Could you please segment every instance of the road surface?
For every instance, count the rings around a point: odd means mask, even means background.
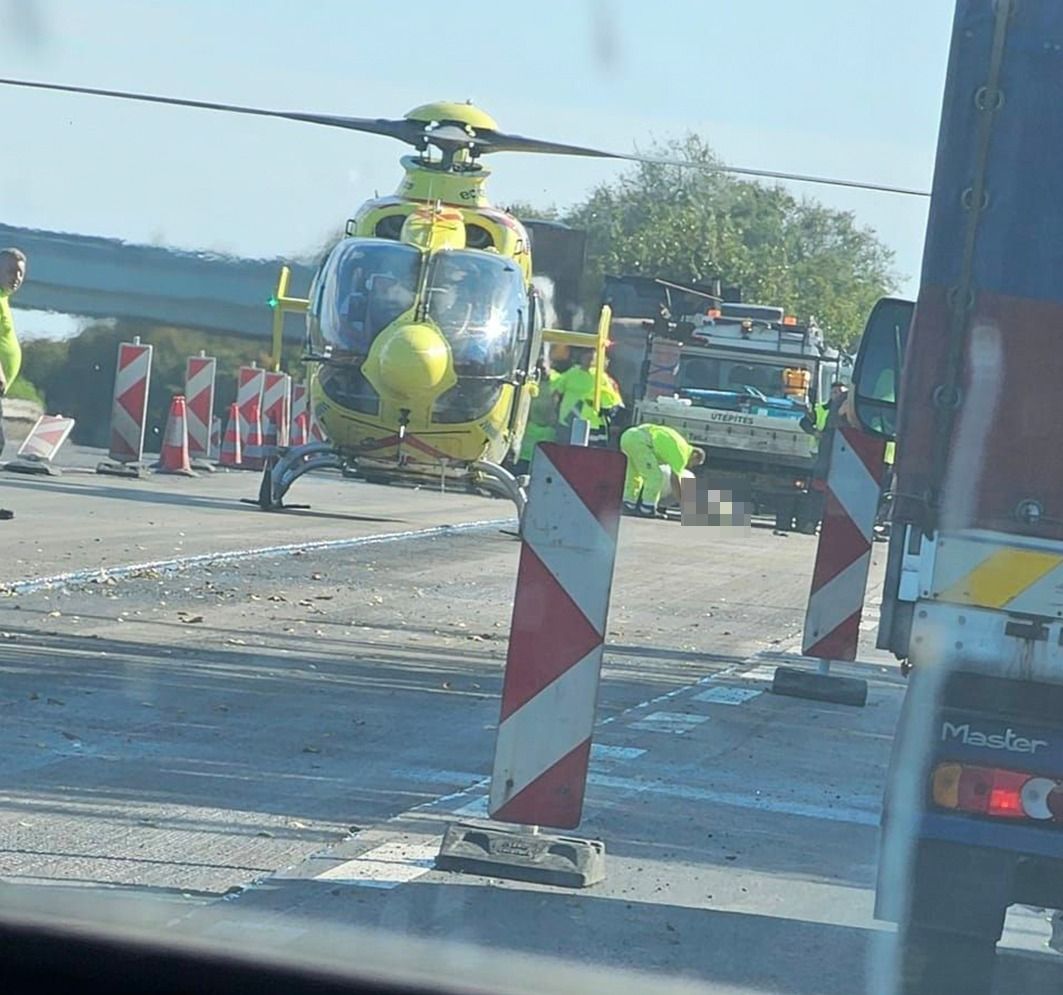
[[[431,865],[447,822],[484,817],[518,551],[506,503],[475,496],[372,486],[328,475],[298,484],[290,499],[310,502],[310,511],[267,515],[239,502],[256,491],[256,475],[239,473],[125,481],[73,469],[57,479],[0,474],[0,505],[16,509],[0,571],[0,873],[10,905],[74,909],[89,894],[91,915],[132,915],[149,928],[307,955],[340,927],[467,942],[477,951],[460,969],[498,968],[517,954],[547,955],[689,979],[719,993],[853,994],[888,962],[892,932],[871,918],[878,811],[891,737],[905,683],[892,660],[872,651],[873,608],[866,619],[864,662],[844,669],[870,680],[868,707],[855,709],[773,696],[768,688],[775,663],[795,660],[815,546],[813,538],[623,520],[582,836],[605,841],[608,877],[581,893],[437,871]],[[1042,914],[1011,911],[999,991],[1058,991],[1060,975]],[[871,588],[880,585],[884,547],[877,547]]]

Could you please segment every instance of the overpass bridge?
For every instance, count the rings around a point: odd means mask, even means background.
[[[21,309],[47,311],[98,319],[115,318],[140,319],[161,324],[225,334],[267,339],[272,335],[272,312],[266,304],[276,287],[280,266],[286,262],[292,270],[291,294],[305,297],[313,274],[313,266],[276,259],[253,259],[132,244],[116,239],[13,227],[0,223],[0,246],[18,246],[29,256],[29,278],[10,302]],[[302,316],[288,314],[285,319],[285,339],[301,341],[306,327]]]

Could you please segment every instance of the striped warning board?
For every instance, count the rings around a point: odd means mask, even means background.
[[[109,458],[119,463],[137,463],[142,461],[149,387],[153,348],[150,344],[142,344],[137,340],[132,343],[120,343],[119,348],[113,395]]]
[[[70,434],[75,424],[75,419],[66,417],[51,415],[42,415],[36,422],[18,450],[16,459],[40,461],[51,463],[58,451]]]
[[[211,458],[216,368],[216,359],[202,355],[188,358],[186,365],[185,386],[188,451],[191,459],[207,459]]]
[[[264,446],[269,454],[279,447],[289,446],[291,410],[290,403],[290,394],[291,378],[287,373],[267,371],[264,377],[262,412]]]
[[[805,622],[802,654],[820,659],[854,661],[857,655],[860,622],[871,556],[874,524],[882,486],[884,441],[849,427],[842,427],[834,433],[827,487],[827,498],[818,546]]]
[[[619,515],[626,461],[620,452],[544,443],[536,447],[522,527],[522,544],[489,800],[489,815],[501,821],[563,828],[577,827],[581,816],[616,549]]]
[[[266,371],[255,366],[242,366],[238,369],[237,380],[237,402],[239,414],[239,430],[243,459],[244,468],[261,469],[263,456],[261,434],[261,423],[262,401]]]

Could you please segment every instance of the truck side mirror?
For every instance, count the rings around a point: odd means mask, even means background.
[[[914,302],[895,298],[883,298],[876,303],[866,324],[853,371],[852,392],[854,413],[861,427],[870,434],[894,440],[896,434],[897,390],[910,327],[915,307]]]

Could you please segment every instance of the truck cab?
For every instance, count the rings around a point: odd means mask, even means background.
[[[680,314],[677,321],[657,321],[647,337],[643,372],[636,389],[634,423],[664,424],[678,429],[691,443],[707,450],[707,470],[716,486],[729,490],[756,514],[774,514],[777,529],[814,532],[819,518],[819,500],[811,487],[819,440],[808,431],[808,419],[816,402],[829,397],[832,382],[851,379],[851,358],[826,345],[815,322],[800,323],[780,307],[715,300],[694,314]]]

